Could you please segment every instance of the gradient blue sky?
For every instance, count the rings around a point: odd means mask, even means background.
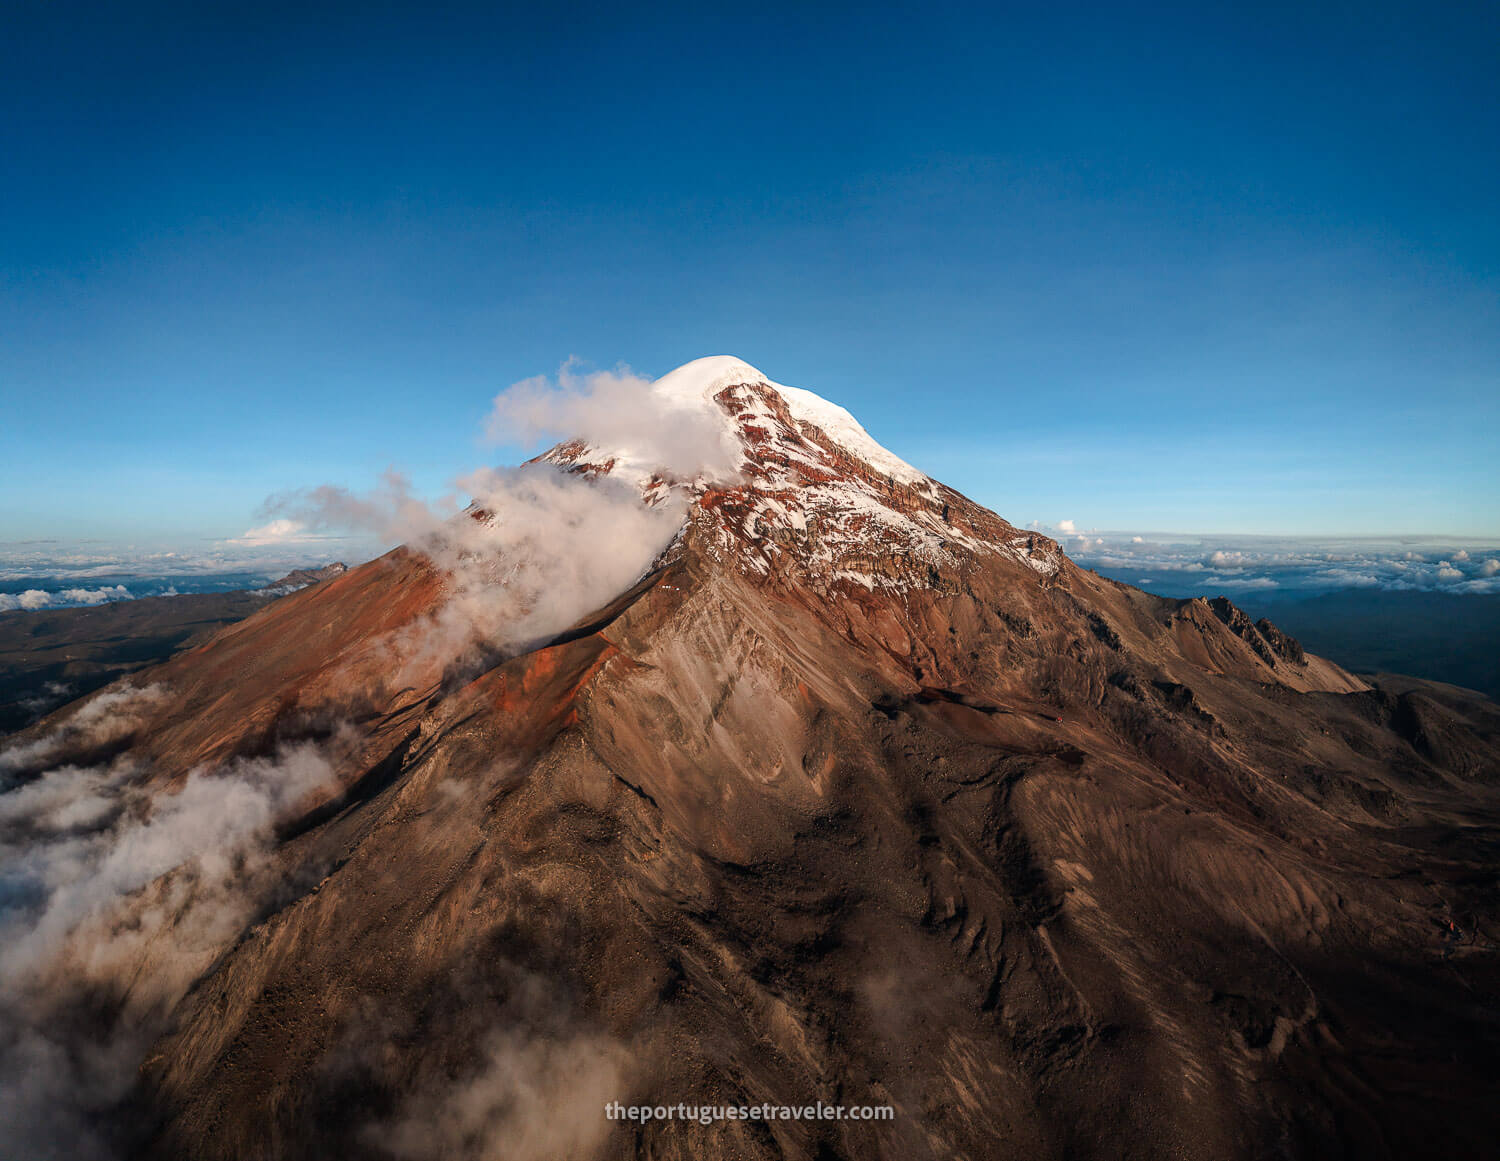
[[[1072,520],[1082,527],[1281,533],[1500,533],[1500,68],[1500,5],[757,5],[727,13],[716,6],[8,2],[0,17],[0,537],[195,539],[243,532],[268,494],[324,481],[362,487],[393,463],[429,489],[498,454],[476,440],[494,393],[572,357],[655,375],[700,354],[731,353],[846,405],[891,449],[1019,522]]]

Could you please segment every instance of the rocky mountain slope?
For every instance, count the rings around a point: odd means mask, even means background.
[[[73,835],[148,833],[173,852],[90,906],[17,902],[0,1014],[74,1091],[48,1118],[0,1104],[28,1143],[141,1157],[1186,1158],[1486,1156],[1500,1121],[1490,1094],[1500,1076],[1499,707],[1463,691],[1409,680],[1372,688],[1226,601],[1168,601],[1080,570],[1048,538],[1021,530],[882,450],[844,411],[729,358],[692,363],[655,385],[664,400],[716,409],[741,462],[737,479],[678,478],[622,449],[571,441],[542,459],[580,477],[617,479],[685,512],[679,535],[633,588],[546,640],[456,655],[422,647],[454,587],[434,559],[406,548],[290,596],[104,696],[60,711],[0,757],[5,850]],[[604,1104],[892,1105],[890,1121],[610,1122]],[[116,805],[93,817],[52,793],[68,768],[96,772],[93,793]],[[191,809],[193,842],[166,843]]]

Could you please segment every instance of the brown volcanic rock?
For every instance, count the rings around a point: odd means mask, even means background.
[[[363,740],[346,759],[341,796],[286,832],[276,854],[291,885],[179,1002],[126,1107],[133,1152],[158,1158],[454,1156],[657,1158],[1482,1156],[1500,1122],[1489,1094],[1500,1075],[1500,919],[1495,898],[1500,708],[1464,692],[1417,682],[1373,688],[1255,627],[1233,606],[1163,600],[1075,568],[1047,539],[1020,532],[941,484],[883,471],[748,375],[716,393],[750,438],[745,482],[697,490],[683,535],[641,584],[548,645],[464,671],[390,665],[388,646],[441,601],[442,581],[418,555],[400,552],[281,601],[157,672],[183,700],[160,708],[139,735],[159,777],[353,718]],[[676,1122],[637,1127],[604,1120],[605,1103],[894,1105],[894,1121]],[[554,454],[583,470],[621,471],[625,460],[578,444]]]

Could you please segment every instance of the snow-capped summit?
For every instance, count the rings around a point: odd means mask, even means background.
[[[654,467],[630,450],[605,448],[577,439],[556,446],[542,458],[572,470],[633,481],[653,504],[685,491],[693,501],[687,523],[698,526],[718,552],[749,571],[767,575],[793,572],[823,591],[844,587],[908,589],[922,585],[932,573],[981,556],[1005,556],[1046,577],[1058,571],[1062,558],[1052,540],[1019,530],[913,467],[879,444],[847,410],[808,390],[776,383],[753,365],[732,356],[711,356],[686,363],[651,384],[666,422],[701,420],[705,411],[720,420],[738,478],[728,479],[705,473],[686,480]]]
[[[889,451],[870,436],[849,411],[808,390],[776,383],[754,366],[734,356],[721,355],[699,358],[677,368],[653,382],[652,391],[675,404],[698,400],[715,401],[721,392],[733,387],[754,385],[768,387],[780,397],[795,421],[814,425],[832,442],[899,483],[912,484],[928,480],[925,475]]]
[[[756,367],[734,356],[721,355],[701,357],[684,364],[662,376],[652,384],[652,390],[665,398],[682,400],[709,399],[723,387],[744,383],[771,383],[770,379]]]

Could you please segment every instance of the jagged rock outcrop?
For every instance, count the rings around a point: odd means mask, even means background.
[[[1305,662],[1305,654],[1301,645],[1295,638],[1284,632],[1265,617],[1255,622],[1255,627],[1270,646],[1276,655],[1299,666]]]

